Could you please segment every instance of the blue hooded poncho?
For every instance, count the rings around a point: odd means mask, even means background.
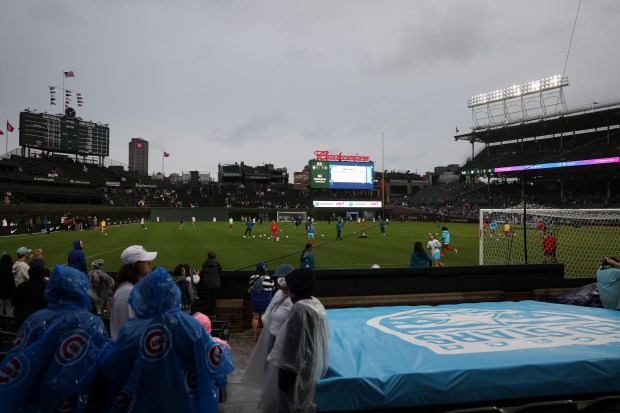
[[[216,343],[198,321],[180,310],[181,293],[167,271],[161,268],[157,268],[136,284],[129,296],[129,302],[136,315],[125,324],[116,340],[99,362],[109,387],[109,393],[106,407],[112,411],[135,412],[217,412],[217,390],[213,382],[234,370],[230,355],[220,344]]]
[[[87,293],[89,285],[86,276],[74,268],[56,265],[48,281],[44,295],[49,307],[36,312],[26,319],[19,331],[10,351],[0,364],[0,412],[47,412],[54,411],[81,412],[85,410],[90,397],[89,392],[93,381],[98,371],[96,360],[102,351],[111,341],[101,319],[88,311],[90,303]]]

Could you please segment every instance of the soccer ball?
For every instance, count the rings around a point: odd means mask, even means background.
[[[288,238],[288,235],[286,235],[286,238]]]
[[[279,241],[279,237],[275,237],[277,238],[274,240]]]
[[[324,237],[324,234],[321,234],[321,237]]]
[[[252,236],[252,238],[255,238],[255,236]]]

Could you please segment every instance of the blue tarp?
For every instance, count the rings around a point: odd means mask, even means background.
[[[550,395],[556,396],[620,391],[620,311],[529,301],[429,306],[403,306],[328,310],[328,318],[332,332],[328,373],[317,385],[317,406],[319,411],[335,411],[406,407],[477,402],[489,400],[529,398]]]

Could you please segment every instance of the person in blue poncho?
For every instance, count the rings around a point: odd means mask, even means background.
[[[54,411],[79,412],[85,411],[86,405],[92,398],[90,392],[98,371],[96,360],[99,355],[111,342],[101,319],[88,311],[90,304],[88,293],[89,284],[85,274],[73,268],[56,265],[47,283],[45,294],[45,299],[49,304],[47,308],[36,312],[27,318],[19,330],[11,349],[0,364],[0,412],[50,412]]]
[[[130,319],[121,330],[117,339],[106,353],[98,360],[108,387],[108,395],[106,399],[106,408],[115,411],[147,412],[151,413],[178,412],[216,412],[218,407],[217,390],[214,383],[217,378],[231,373],[234,369],[230,355],[220,344],[216,343],[198,321],[181,310],[181,293],[167,271],[161,268],[156,268],[136,284],[129,296],[129,302],[135,313],[135,317]]]
[[[79,240],[75,240],[73,243],[73,248],[68,254],[68,266],[75,268],[81,271],[85,274],[88,272],[88,268],[86,262],[85,256],[83,250],[83,241]]]

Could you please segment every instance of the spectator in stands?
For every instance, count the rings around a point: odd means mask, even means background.
[[[14,316],[14,312],[13,307],[11,302],[11,298],[16,287],[12,269],[13,265],[13,261],[9,253],[4,252],[0,260],[0,315]]]
[[[117,339],[109,349],[98,361],[109,389],[107,412],[115,402],[125,402],[124,407],[130,405],[133,412],[218,412],[217,392],[214,386],[216,379],[232,372],[234,368],[228,353],[206,333],[198,321],[180,309],[180,293],[167,271],[162,268],[156,268],[137,284],[129,296],[129,303],[136,316],[126,323]],[[146,258],[141,251],[139,258]]]
[[[302,268],[315,269],[315,265],[314,256],[312,250],[312,245],[311,243],[307,243],[300,257],[300,268]],[[312,224],[309,228],[309,229],[312,228]]]
[[[88,271],[85,256],[83,250],[83,242],[80,240],[74,240],[73,243],[73,249],[69,252],[67,260],[68,266],[76,269],[83,272],[85,275]]]
[[[206,311],[208,316],[213,317],[217,315],[216,298],[216,292],[221,286],[221,279],[222,267],[216,259],[216,253],[210,250],[207,255],[207,260],[203,263],[201,273],[201,283],[202,291],[206,304]]]
[[[30,267],[26,262],[32,251],[32,250],[25,247],[21,247],[17,249],[17,259],[13,265],[12,270],[15,282],[15,286],[17,286],[23,282],[29,279],[28,271]]]
[[[286,283],[290,291],[293,304],[288,318],[281,328],[275,341],[273,349],[267,358],[268,364],[261,396],[258,405],[258,412],[274,412],[278,411],[297,412],[306,412],[315,411],[316,407],[315,403],[316,383],[327,371],[330,333],[325,309],[319,300],[312,296],[315,286],[313,271],[301,269],[292,272],[285,277]]]
[[[29,264],[30,266],[31,267],[36,266],[45,267],[45,261],[43,258],[43,250],[39,248],[35,249],[34,249],[32,254],[32,258]]]
[[[293,304],[290,298],[289,290],[286,284],[285,276],[293,272],[295,268],[289,264],[283,264],[278,267],[272,277],[278,289],[262,317],[263,328],[258,341],[253,351],[249,362],[243,377],[244,383],[259,388],[263,385],[265,376],[266,360],[268,355],[271,351],[276,338],[283,324],[288,318],[291,308]]]
[[[103,271],[104,261],[103,259],[98,259],[92,262],[92,270],[87,275],[89,282],[89,284],[95,298],[95,306],[97,314],[102,315],[108,315],[108,310],[109,299],[112,295],[112,288],[115,284],[114,280],[110,275]]]
[[[88,310],[90,303],[88,296],[88,282],[84,274],[70,267],[56,265],[47,283],[44,296],[48,306],[30,316],[17,334],[20,339],[12,348],[0,364],[2,371],[16,365],[26,369],[23,375],[11,377],[0,386],[0,400],[2,400],[2,411],[13,412],[22,411],[35,412],[47,412],[63,410],[78,411],[90,411],[90,406],[86,405],[93,400],[90,393],[94,389],[93,382],[98,372],[97,359],[110,340],[101,319],[92,315]],[[43,271],[36,267],[35,271]]]
[[[596,272],[600,298],[604,308],[620,310],[620,260],[614,257],[604,257],[601,266]]]
[[[410,268],[427,267],[432,266],[432,258],[424,249],[422,242],[416,241],[414,245],[413,251],[410,257],[409,266]]]
[[[128,302],[129,294],[137,283],[150,272],[150,268],[151,262],[157,257],[157,252],[149,252],[139,245],[134,245],[125,249],[121,255],[121,260],[123,264],[117,274],[112,307],[110,317],[110,333],[112,340],[116,340],[121,329],[128,319],[134,316],[133,311]]]
[[[173,274],[173,280],[181,292],[181,302],[182,310],[189,313],[193,313],[193,306],[195,297],[194,291],[192,287],[192,283],[189,276],[186,271],[184,264],[180,264],[175,267]]]
[[[18,327],[32,314],[42,309],[46,308],[48,304],[44,296],[47,284],[45,277],[45,271],[44,267],[39,266],[29,267],[29,279],[18,286],[15,290],[12,297],[12,304],[14,308],[14,316]]]
[[[256,269],[256,273],[250,276],[248,293],[250,294],[250,307],[252,314],[252,341],[258,341],[258,333],[259,319],[264,313],[272,299],[274,284],[271,278],[267,273],[267,264],[262,262],[257,264]]]

